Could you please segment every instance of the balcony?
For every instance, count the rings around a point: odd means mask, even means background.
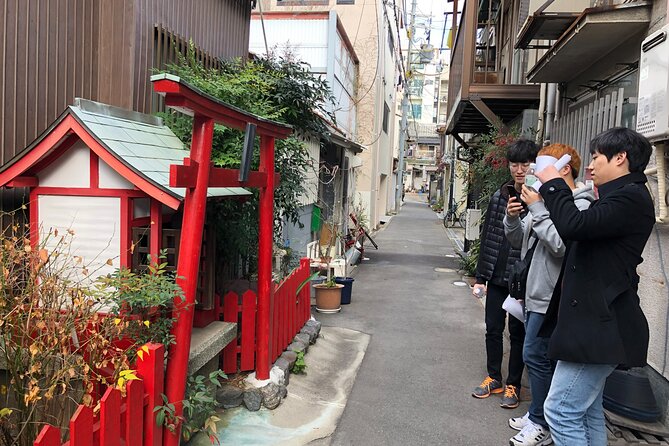
[[[632,38],[641,36],[648,28],[651,18],[652,1],[634,1],[629,3],[608,5],[583,10],[557,39],[544,56],[528,72],[527,79],[533,82],[569,82],[575,79],[590,66],[597,64],[601,73],[608,71],[613,72],[619,69],[620,61],[616,55],[619,47],[635,41]],[[528,29],[526,40],[533,38]]]
[[[540,86],[536,85],[513,84],[505,83],[511,74],[513,49],[511,44],[499,49],[501,42],[514,42],[513,24],[505,26],[500,21],[501,11],[514,9],[505,7],[505,3],[511,0],[469,0],[465,4],[452,53],[450,65],[446,133],[453,134],[467,133],[474,134],[487,132],[491,125],[505,125],[521,114],[523,110],[538,107]],[[500,30],[508,35],[500,35]]]

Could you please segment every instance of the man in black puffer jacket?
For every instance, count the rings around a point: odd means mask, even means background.
[[[520,383],[524,366],[522,355],[525,330],[523,322],[509,315],[510,351],[506,387],[502,383],[503,335],[507,313],[501,306],[509,293],[508,280],[510,269],[520,258],[520,251],[511,247],[505,235],[503,222],[511,189],[516,191],[518,198],[530,163],[535,161],[539,146],[530,140],[520,139],[508,147],[507,158],[512,179],[493,194],[487,208],[485,221],[481,234],[480,252],[476,272],[476,282],[472,293],[479,298],[487,294],[485,309],[487,370],[488,375],[479,386],[474,389],[472,395],[477,398],[487,398],[491,394],[504,393],[500,406],[504,408],[514,408],[519,406]]]

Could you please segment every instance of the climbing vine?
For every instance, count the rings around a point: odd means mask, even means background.
[[[335,122],[333,107],[335,100],[326,82],[310,73],[308,64],[297,61],[290,57],[275,56],[245,61],[239,59],[223,61],[218,69],[208,69],[196,62],[192,46],[186,56],[181,58],[177,64],[168,67],[169,72],[178,76],[193,86],[214,97],[243,110],[263,117],[291,125],[295,131],[287,140],[276,140],[275,166],[282,180],[275,191],[274,214],[274,238],[279,241],[284,221],[300,226],[300,197],[304,194],[307,174],[316,167],[308,152],[303,139],[311,135],[325,136],[328,130],[326,121]],[[218,245],[226,248],[219,253],[224,259],[235,261],[241,256],[249,260],[248,265],[256,264],[253,260],[257,247],[258,191],[246,200],[221,200],[212,205],[208,211],[217,223],[217,233]],[[239,168],[244,136],[243,132],[216,124],[214,132],[212,158],[215,165],[226,168]],[[190,144],[192,122],[190,117],[171,111],[160,114],[164,121],[186,145]],[[257,140],[252,169],[257,169],[259,161]]]

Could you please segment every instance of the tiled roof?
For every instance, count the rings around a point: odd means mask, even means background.
[[[169,170],[171,164],[182,164],[184,158],[189,156],[189,152],[178,137],[157,117],[129,111],[96,102],[76,98],[75,105],[68,107],[82,125],[111,152],[137,172],[169,193],[183,199],[185,195],[185,188],[169,187]],[[222,188],[208,188],[208,197],[248,195],[251,193],[243,188]]]

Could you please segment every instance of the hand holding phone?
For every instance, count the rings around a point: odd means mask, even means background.
[[[509,200],[507,204],[507,214],[511,217],[515,217],[520,215],[526,209],[526,205],[521,199],[520,194],[513,185],[506,185],[509,195]]]
[[[516,190],[514,185],[507,184],[506,186],[509,196],[510,197],[514,197],[518,199],[519,202],[520,200],[520,195],[518,191]]]

